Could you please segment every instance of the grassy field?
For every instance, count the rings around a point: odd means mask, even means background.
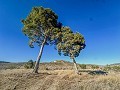
[[[23,69],[11,69],[13,70],[8,69],[6,70],[1,70],[0,73],[0,90],[120,90],[120,73],[110,73],[107,75],[91,75],[85,72],[81,72],[82,75],[79,75],[75,74],[73,70],[41,70],[39,74],[30,74],[31,70],[30,68],[29,70]]]
[[[16,67],[19,66],[19,68],[9,68],[8,65],[6,69],[0,69],[0,90],[120,90],[120,74],[119,70],[115,71],[107,71],[109,73],[107,73],[104,71],[89,69],[80,69],[79,67],[79,70],[81,74],[79,75],[75,74],[73,69],[73,64],[69,62],[59,61],[60,62],[56,62],[46,63],[40,64],[39,74],[31,74],[32,70],[33,69],[26,69],[22,66],[25,64],[19,65],[17,63]],[[13,63],[12,65],[14,66]],[[107,68],[108,70],[108,65]],[[5,66],[4,64],[3,66]],[[113,68],[111,69],[113,70]]]

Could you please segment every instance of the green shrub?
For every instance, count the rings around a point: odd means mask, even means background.
[[[97,65],[91,65],[91,68],[94,69],[98,69],[100,67]]]
[[[34,63],[33,60],[29,60],[24,66],[26,69],[30,69],[34,67]]]
[[[110,70],[118,72],[120,72],[120,66],[114,66],[106,65],[104,68],[105,71],[110,71]]]
[[[86,69],[86,65],[84,64],[80,64],[81,69]]]
[[[106,65],[103,70],[106,71],[112,70],[110,69],[112,68],[108,65]]]
[[[112,69],[113,71],[120,72],[120,66],[113,66]]]

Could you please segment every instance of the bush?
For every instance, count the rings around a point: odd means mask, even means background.
[[[80,64],[81,69],[86,69],[86,65],[84,64]]]
[[[113,66],[112,69],[113,70],[117,72],[120,72],[120,66]]]
[[[91,65],[91,68],[94,69],[98,69],[100,67],[97,65]]]
[[[113,71],[120,72],[120,66],[112,66],[108,65],[104,67],[104,70],[107,71]]]
[[[103,70],[106,71],[108,71],[112,69],[109,65],[106,65]]]
[[[33,60],[29,60],[24,66],[26,69],[30,69],[34,67],[34,63]]]

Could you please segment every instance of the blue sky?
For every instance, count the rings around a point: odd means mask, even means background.
[[[21,29],[23,26],[21,22],[20,21],[28,15],[31,10],[33,6],[41,6],[45,7],[50,8],[59,16],[59,21],[60,21],[65,25],[69,26],[75,32],[79,32],[83,34],[85,38],[86,42],[86,47],[85,49],[81,51],[80,55],[76,59],[77,63],[96,64],[103,64],[120,63],[120,1],[118,0],[0,0],[0,60],[8,61],[13,62],[22,62],[27,61],[30,59],[36,60],[39,51],[39,47],[35,46],[33,49],[28,46],[28,38],[22,33]],[[41,62],[47,62],[55,60],[65,60],[72,61],[68,58],[70,57],[63,56],[59,56],[57,52],[54,48],[53,46],[45,46],[43,55],[42,56]]]

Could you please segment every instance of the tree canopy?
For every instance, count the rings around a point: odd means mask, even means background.
[[[63,55],[68,56],[72,59],[79,56],[80,51],[85,48],[86,44],[85,46],[85,40],[83,36],[79,33],[77,32],[78,33],[73,33],[71,29],[67,27],[66,26],[63,30],[63,31],[67,30],[67,32],[62,32],[63,34],[62,33],[63,36],[61,42],[58,43],[57,46],[58,51],[61,56],[61,53],[63,53]]]
[[[34,43],[35,43],[39,44],[37,45],[41,47],[40,50],[39,54],[38,55],[36,63],[33,71],[34,73],[38,73],[39,64],[42,54],[44,46],[45,45],[55,44],[56,45],[60,39],[61,33],[61,29],[62,25],[59,21],[58,23],[58,17],[52,10],[48,8],[38,7],[34,7],[30,13],[27,17],[27,18],[22,20],[23,25],[24,25],[22,30],[25,35],[29,38],[29,45],[32,49],[34,47]]]
[[[24,25],[22,30],[25,35],[29,38],[29,46],[33,48],[34,47],[34,43],[36,43],[41,47],[37,59],[33,72],[38,73],[39,64],[42,54],[44,46],[45,45],[55,45],[60,55],[63,53],[65,56],[69,56],[73,61],[76,68],[76,62],[74,58],[79,56],[80,51],[85,48],[85,41],[83,36],[79,33],[73,33],[71,29],[70,28],[66,26],[62,26],[62,23],[58,22],[58,17],[52,10],[48,8],[38,7],[34,7],[30,13],[27,17],[27,18],[22,20],[23,25]],[[76,69],[77,71],[77,68]]]
[[[30,38],[29,45],[30,47],[34,47],[34,45],[32,44],[36,43],[40,46],[43,43],[44,39],[46,40],[45,45],[54,44],[56,41],[61,31],[60,32],[60,27],[61,29],[62,25],[59,21],[58,23],[58,17],[52,10],[48,8],[38,7],[34,7],[30,13],[27,17],[27,18],[22,20],[22,22],[24,25],[23,30],[22,30],[24,34],[28,36],[29,40]]]

